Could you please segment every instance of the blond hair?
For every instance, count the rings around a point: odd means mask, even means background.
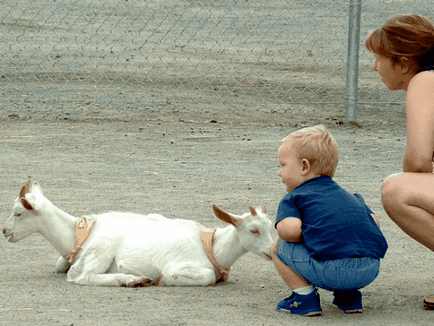
[[[307,159],[313,167],[314,165],[319,175],[333,177],[339,161],[338,147],[335,140],[322,124],[315,126],[301,129],[292,133],[282,140],[283,143],[290,143],[300,159]]]

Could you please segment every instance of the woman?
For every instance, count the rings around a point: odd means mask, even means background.
[[[428,248],[434,251],[434,183],[433,164],[434,141],[434,25],[425,17],[414,15],[400,15],[392,18],[380,29],[376,30],[369,35],[366,41],[366,46],[375,56],[375,63],[373,69],[379,73],[383,81],[390,90],[406,90],[407,143],[403,161],[403,172],[390,176],[385,180],[382,191],[383,205],[387,214],[404,232]],[[434,298],[426,297],[425,302],[425,309],[434,308]]]

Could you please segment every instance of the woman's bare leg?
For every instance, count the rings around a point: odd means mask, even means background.
[[[434,174],[426,173],[401,173],[390,176],[385,180],[382,191],[382,197],[384,209],[391,219],[407,234],[420,243],[434,251]]]

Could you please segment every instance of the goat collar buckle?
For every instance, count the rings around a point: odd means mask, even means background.
[[[229,273],[231,269],[221,266],[217,261],[214,254],[213,247],[214,235],[216,230],[214,229],[206,229],[201,231],[201,239],[203,243],[205,251],[209,260],[218,271],[219,273],[219,277],[216,281],[216,283],[218,283],[225,282]]]
[[[76,227],[75,232],[75,241],[73,250],[65,257],[71,264],[75,258],[78,254],[83,248],[83,245],[88,238],[90,234],[96,220],[94,217],[82,217],[77,219]]]

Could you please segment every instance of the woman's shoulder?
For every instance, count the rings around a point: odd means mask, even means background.
[[[429,86],[429,85],[433,86],[434,80],[434,70],[426,70],[418,73],[412,78],[410,82],[409,87],[413,85],[424,85]]]
[[[417,96],[422,95],[428,93],[433,93],[434,91],[434,71],[424,71],[417,73],[411,80],[408,86],[407,92],[408,96],[410,94],[416,93]]]

